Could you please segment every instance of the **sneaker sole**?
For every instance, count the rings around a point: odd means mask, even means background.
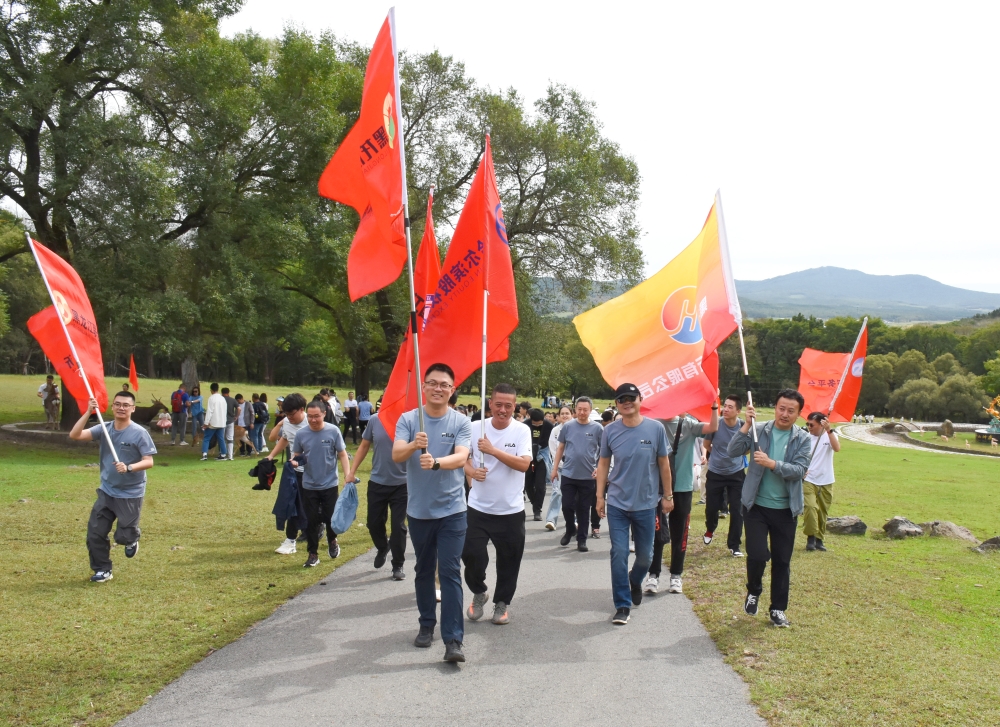
[[[496,625],[505,625],[509,623],[509,616],[505,613],[503,617],[499,619],[494,618],[490,621]]]
[[[551,523],[546,523],[545,528],[548,531],[555,531],[555,524],[550,522]]]
[[[450,663],[464,663],[466,660],[464,654],[453,654],[444,658],[444,661]]]
[[[629,622],[630,616],[628,616],[623,619],[613,618],[612,620],[612,624],[617,625],[625,625]]]
[[[403,574],[392,574],[392,579],[396,581],[401,581],[405,579],[405,575]]]
[[[778,628],[789,628],[791,624],[790,623],[782,624],[777,624],[772,621],[770,623],[773,627]]]

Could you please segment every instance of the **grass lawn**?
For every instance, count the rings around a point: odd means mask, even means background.
[[[973,450],[995,454],[1000,454],[999,450],[987,443],[977,442],[975,433],[958,432],[946,442],[935,432],[924,432],[918,433],[910,432],[908,437],[921,441],[927,442],[959,451]]]
[[[753,701],[772,725],[1000,725],[1000,554],[978,555],[965,542],[927,537],[896,542],[880,536],[882,523],[894,515],[903,515],[918,523],[938,518],[969,527],[981,540],[1000,533],[1000,461],[879,447],[843,440],[843,449],[836,459],[837,478],[831,515],[858,514],[869,526],[868,536],[827,536],[828,553],[806,553],[801,530],[793,559],[789,615],[793,628],[784,631],[765,626],[769,573],[766,577],[761,612],[755,620],[741,613],[745,579],[745,561],[731,558],[725,548],[725,525],[720,525],[712,546],[702,546],[703,511],[698,507],[692,516],[692,533],[684,589],[726,659],[749,684]]]

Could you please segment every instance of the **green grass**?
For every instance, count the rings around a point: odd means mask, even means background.
[[[793,559],[789,616],[794,626],[785,631],[765,626],[768,574],[760,615],[754,620],[742,613],[746,564],[727,555],[724,533],[718,532],[712,547],[693,536],[684,586],[698,614],[727,660],[748,683],[754,703],[772,725],[1000,725],[1000,705],[995,688],[1000,679],[1000,554],[982,555],[971,551],[969,543],[930,537],[895,542],[880,535],[883,522],[898,513],[918,523],[941,518],[969,527],[981,540],[1000,532],[1000,463],[988,458],[959,458],[931,452],[889,449],[845,441],[836,461],[837,478],[831,515],[859,515],[869,526],[868,536],[827,536],[828,553],[806,553],[801,530]],[[700,535],[703,513],[698,507],[692,517],[692,532]]]
[[[908,437],[958,451],[966,451],[970,450],[1000,454],[1000,450],[991,446],[990,444],[977,442],[975,433],[958,432],[946,442],[937,432],[926,432],[916,433],[910,432]]]

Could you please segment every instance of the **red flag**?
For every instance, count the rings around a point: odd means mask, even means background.
[[[130,354],[129,381],[135,393],[139,391],[139,384],[134,359],[134,355]]]
[[[94,313],[82,281],[73,267],[55,253],[31,239],[30,246],[54,305],[29,318],[28,328],[54,366],[63,383],[75,399],[81,412],[86,411],[90,395],[82,376],[84,372],[101,411],[107,410],[108,398],[103,375],[104,371],[102,354]]]
[[[405,162],[403,151],[402,124],[398,106],[397,57],[395,45],[394,14],[391,9],[372,48],[367,65],[359,118],[336,151],[319,180],[319,195],[353,206],[362,217],[348,256],[347,266],[349,293],[352,301],[387,286],[397,279],[407,258],[406,239],[404,226]]]
[[[425,227],[414,270],[414,287],[418,317],[421,321],[421,330],[434,306],[435,294],[441,274],[441,266],[438,247],[434,231],[432,210],[433,198],[433,190],[428,197]]]
[[[506,360],[509,347],[509,336],[518,325],[518,312],[511,256],[494,171],[490,141],[487,136],[485,152],[472,184],[453,236],[434,295],[434,302],[419,341],[423,367],[438,362],[446,363],[454,370],[456,387],[481,366],[483,304],[484,290],[489,290],[487,328],[487,362]],[[420,384],[422,373],[414,375],[408,337],[397,358],[383,402],[382,412],[390,403],[398,413],[380,419],[392,437],[399,414],[416,407],[416,386]]]
[[[800,357],[800,376],[799,389],[806,401],[802,411],[804,417],[813,412],[820,412],[829,416],[831,422],[849,422],[855,413],[860,392],[867,346],[867,319],[865,319],[852,353],[829,353],[806,348]]]

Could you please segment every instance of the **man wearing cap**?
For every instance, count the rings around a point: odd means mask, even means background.
[[[642,598],[642,580],[652,560],[656,510],[658,503],[664,512],[670,512],[674,506],[669,458],[670,450],[665,429],[660,422],[640,415],[641,394],[635,385],[628,383],[619,386],[615,393],[615,401],[622,419],[611,423],[603,430],[597,472],[596,497],[598,514],[608,519],[611,548],[610,554],[613,596],[616,611],[612,621],[616,625],[628,624],[631,609],[640,605]],[[635,561],[630,572],[628,568],[630,529],[635,543]],[[614,471],[610,469],[612,456],[615,461]],[[603,497],[607,489],[607,502]]]

